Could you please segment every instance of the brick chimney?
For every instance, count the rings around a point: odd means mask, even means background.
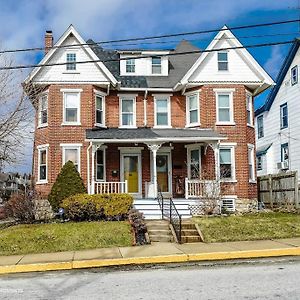
[[[45,55],[47,54],[49,50],[53,47],[53,35],[51,30],[47,30],[45,34],[45,41],[44,39],[45,46],[44,44],[45,50]]]

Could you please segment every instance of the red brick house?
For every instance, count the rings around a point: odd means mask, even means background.
[[[90,193],[127,191],[137,198],[155,198],[158,184],[165,195],[180,198],[193,198],[201,196],[208,182],[221,182],[223,193],[222,197],[233,202],[237,209],[256,200],[255,136],[253,106],[253,98],[273,84],[272,80],[246,49],[217,51],[200,53],[198,48],[184,40],[171,50],[107,50],[90,40],[86,42],[71,25],[53,47],[52,32],[47,32],[45,38],[46,53],[39,66],[31,72],[25,82],[43,90],[34,101],[36,110],[36,126],[34,142],[34,160],[33,164],[37,190],[48,194],[62,166],[67,160],[72,160],[80,173]],[[230,31],[224,27],[210,43],[206,50],[242,46]],[[182,55],[175,54],[191,51],[195,53]]]

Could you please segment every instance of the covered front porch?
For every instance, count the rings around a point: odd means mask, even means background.
[[[213,192],[212,188],[219,182],[219,144],[225,137],[212,130],[206,129],[153,129],[147,128],[127,129],[112,128],[108,129],[87,130],[87,139],[90,143],[87,153],[88,192],[92,194],[97,193],[130,193],[137,199],[145,198],[149,199],[156,198],[159,190],[166,197],[191,199],[192,198],[206,197]]]

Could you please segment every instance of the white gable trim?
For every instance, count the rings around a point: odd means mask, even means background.
[[[243,48],[236,50],[239,55],[242,56],[251,69],[261,78],[263,82],[270,85],[275,85],[273,80],[248,51],[246,48]],[[221,29],[227,29],[218,32],[218,33],[211,42],[205,50],[210,50],[214,49],[216,45],[222,38],[225,34],[229,38],[228,41],[232,43],[232,47],[243,47],[243,46],[228,28],[225,26]],[[179,84],[184,85],[188,83],[189,79],[205,59],[210,52],[203,52],[194,64],[184,76],[179,83]],[[176,83],[175,90],[178,84]]]
[[[58,47],[62,45],[62,44],[69,36],[71,33],[77,39],[79,44],[87,44],[84,40],[76,30],[73,25],[70,25],[66,31],[64,33],[54,45],[56,47]],[[43,65],[47,63],[51,58],[54,54],[58,48],[52,48],[43,58],[39,64],[40,66],[33,69],[30,74],[29,74],[25,80],[25,83],[27,83],[33,79],[38,73]],[[113,85],[117,85],[117,81],[115,78],[102,62],[95,62],[98,66],[103,72]],[[99,59],[89,46],[90,45],[86,45],[82,46],[77,46],[79,47],[83,47],[87,52],[93,60],[99,60]],[[73,46],[70,48],[76,48],[77,47]]]

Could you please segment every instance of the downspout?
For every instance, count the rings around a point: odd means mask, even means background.
[[[91,141],[87,149],[87,180],[88,194],[91,194],[90,177],[90,161],[89,152],[92,146],[92,142]]]
[[[148,91],[146,88],[144,96],[144,127],[147,127],[147,99]]]
[[[110,82],[107,86],[107,95],[109,95],[110,87]]]

